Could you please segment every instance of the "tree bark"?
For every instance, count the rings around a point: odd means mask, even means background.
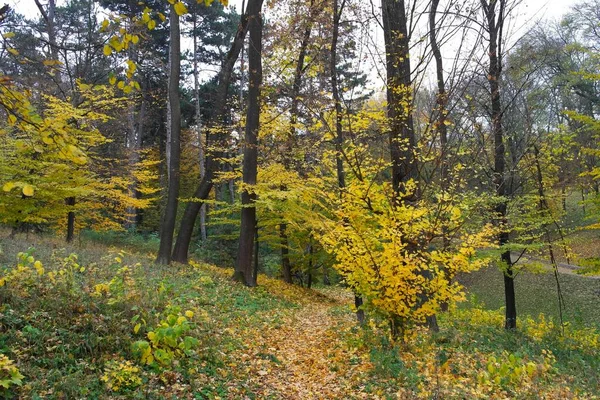
[[[382,6],[385,46],[386,51],[387,91],[387,113],[390,132],[389,136],[392,167],[392,184],[395,195],[394,201],[396,205],[402,202],[415,202],[420,196],[417,188],[408,193],[406,184],[411,181],[418,181],[418,161],[416,157],[416,141],[412,111],[413,96],[412,91],[411,69],[409,53],[409,47],[408,24],[404,0],[382,0]],[[427,317],[427,323],[430,329],[438,331],[436,315]],[[421,274],[428,280],[432,279],[431,271],[422,271]],[[419,301],[423,304],[427,299],[427,294],[422,294]],[[419,243],[409,243],[409,247],[416,249]],[[394,326],[398,325],[399,321],[394,322]]]
[[[254,205],[256,194],[252,192],[252,186],[256,184],[258,155],[257,142],[260,120],[260,96],[262,81],[262,29],[261,0],[252,0],[248,2],[249,34],[248,56],[249,74],[248,105],[246,116],[246,125],[242,173],[244,188],[241,197],[242,202],[240,236],[239,241],[238,253],[234,278],[249,286],[256,286],[256,278],[253,273],[252,264],[253,247],[256,233],[256,209]]]
[[[208,126],[209,130],[224,123],[227,110],[227,94],[234,66],[242,48],[248,27],[248,14],[249,4],[246,12],[242,16],[233,42],[219,73],[219,81],[214,106],[214,111]],[[188,202],[182,218],[177,240],[173,252],[173,260],[179,262],[186,262],[196,219],[203,203],[199,202]],[[222,154],[221,150],[206,153],[206,165],[205,174],[193,196],[198,199],[206,199],[212,188],[215,174],[221,167],[219,159]],[[220,128],[215,135],[211,146],[218,149],[226,148],[225,135]],[[260,2],[262,7],[262,0],[255,0]]]
[[[175,11],[174,5],[171,5],[169,14],[170,30],[169,69],[168,100],[167,166],[168,176],[168,190],[167,203],[164,212],[164,220],[161,229],[160,244],[156,262],[160,264],[169,264],[171,260],[172,245],[177,213],[179,188],[181,114],[179,92],[180,68],[180,32],[179,17]]]
[[[339,36],[339,25],[342,12],[347,0],[343,0],[340,6],[337,0],[333,0],[333,17],[332,38],[330,54],[330,75],[335,111],[335,125],[336,165],[338,182],[338,186],[342,192],[346,186],[345,179],[345,173],[343,163],[343,132],[342,121],[343,117],[342,110],[342,103],[339,91],[337,64],[337,47]]]
[[[494,182],[496,189],[496,194],[501,200],[497,205],[495,209],[497,216],[497,223],[503,228],[498,237],[499,246],[505,246],[509,241],[509,234],[506,229],[507,223],[507,209],[508,203],[506,196],[510,195],[506,180],[504,133],[502,123],[502,108],[500,92],[500,80],[502,69],[502,59],[501,55],[502,35],[506,0],[500,0],[494,1],[480,0],[486,21],[486,26],[489,36],[489,59],[488,80],[491,98],[491,110],[492,130],[494,141]],[[501,255],[501,261],[505,267],[504,275],[505,309],[505,328],[509,330],[516,329],[517,317],[513,270],[510,251],[506,250]],[[496,5],[499,5],[498,15],[496,15]]]
[[[437,40],[436,17],[439,0],[432,0],[429,15],[429,35],[432,52],[435,61],[436,67],[437,95],[436,93],[437,117],[434,123],[435,129],[439,137],[440,149],[440,186],[443,193],[447,193],[449,186],[449,171],[447,155],[447,128],[446,124],[447,106],[447,96],[445,84],[443,65],[443,61],[439,45]],[[445,223],[442,229],[443,242],[444,248],[448,247],[450,243]],[[441,311],[448,311],[449,305],[447,301],[443,301],[440,305]],[[452,278],[448,273],[448,269],[444,267],[444,272],[449,282]]]
[[[292,283],[291,263],[289,257],[289,243],[286,231],[287,227],[286,223],[282,222],[279,226],[279,232],[281,248],[281,264],[283,279],[286,283]]]
[[[387,86],[387,113],[390,129],[389,136],[392,167],[392,183],[398,199],[415,200],[418,193],[403,193],[407,182],[418,178],[417,162],[414,152],[416,145],[412,112],[411,113],[412,103],[411,71],[409,55],[409,43],[406,12],[404,0],[382,0],[383,21],[386,56]]]
[[[437,95],[436,93],[437,118],[434,124],[440,141],[441,187],[443,191],[448,191],[448,176],[449,170],[447,156],[447,128],[446,124],[447,108],[447,96],[445,84],[442,55],[437,41],[436,32],[436,16],[439,0],[432,0],[429,16],[429,31],[430,43],[436,67]]]
[[[304,64],[313,24],[312,15],[314,0],[310,0],[309,14],[307,25],[304,31],[301,43],[295,71],[291,94],[290,119],[290,129],[289,136],[286,142],[283,157],[283,164],[286,169],[292,168],[293,164],[292,154],[295,143],[296,135],[296,124],[298,120],[298,115],[300,99],[300,93],[304,68]],[[287,235],[287,223],[281,222],[279,226],[279,232],[281,247],[281,266],[284,281],[291,284],[292,280],[291,262],[289,256],[289,241]],[[281,191],[287,190],[286,186],[282,184]]]
[[[199,85],[197,50],[197,16],[196,11],[194,11],[193,20],[193,63],[194,83],[195,105],[195,117],[196,131],[198,142],[199,153],[200,179],[202,180],[206,172],[206,162],[203,134],[201,126],[200,100]],[[200,232],[202,241],[206,241],[207,239],[206,219],[207,213],[207,205],[202,203],[200,210]]]
[[[337,48],[339,36],[339,27],[343,9],[347,0],[342,0],[342,4],[338,4],[338,0],[333,0],[333,15],[332,38],[330,53],[330,75],[335,111],[335,126],[336,166],[338,182],[338,187],[340,190],[340,197],[342,197],[346,186],[345,173],[343,162],[343,129],[342,122],[343,118],[342,101],[339,91],[337,64]],[[355,304],[357,308],[356,314],[357,320],[362,326],[365,320],[364,311],[358,307],[363,304],[362,297],[355,294]]]
[[[66,239],[67,243],[71,243],[74,238],[75,222],[75,213],[72,209],[73,206],[75,206],[75,197],[69,197],[65,200],[65,204],[70,208],[67,215],[67,226]]]

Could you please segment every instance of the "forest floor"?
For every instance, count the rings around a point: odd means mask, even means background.
[[[562,332],[551,307],[544,308],[553,293],[552,276],[524,274],[516,279],[520,315],[518,332],[504,332],[501,305],[493,302],[501,287],[491,287],[501,274],[492,267],[469,276],[470,301],[439,317],[441,332],[432,334],[420,326],[402,343],[391,343],[387,322],[367,311],[369,318],[365,327],[358,327],[351,306],[352,294],[340,287],[321,287],[311,291],[260,275],[258,288],[247,288],[231,281],[231,270],[194,261],[190,265],[154,266],[152,253],[127,246],[127,251],[91,242],[68,246],[53,238],[35,236],[2,239],[0,253],[0,278],[5,280],[0,288],[0,353],[12,360],[23,376],[21,385],[9,384],[9,390],[0,391],[0,398],[55,399],[432,399],[544,398],[549,399],[598,398],[600,383],[600,341],[598,312],[589,308],[598,281],[565,274],[565,296],[579,312],[566,315],[570,322]],[[0,356],[0,384],[8,370]],[[535,297],[530,291],[536,287],[548,297]],[[477,298],[486,299],[485,308]],[[148,343],[147,353],[141,343]]]

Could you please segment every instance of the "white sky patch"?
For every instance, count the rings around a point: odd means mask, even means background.
[[[581,0],[523,0],[510,20],[509,42],[513,43],[537,22],[541,20],[558,20],[569,11],[571,7]],[[383,52],[383,35],[379,28],[371,28],[370,36],[371,46],[377,47],[371,50],[372,56],[370,61],[362,61],[358,68],[364,70],[368,75],[372,88],[377,91],[381,89],[384,83],[382,79],[385,73],[385,66],[381,64]],[[16,11],[30,19],[39,18],[40,14],[34,0],[0,0],[0,5],[7,4]],[[247,4],[247,0],[230,0],[230,6],[234,6],[239,15],[243,12],[242,7],[243,3]],[[187,38],[182,41],[182,50],[192,50],[192,38]],[[214,75],[215,71],[201,71],[201,80],[205,80]],[[452,52],[453,43],[449,43],[443,47]],[[57,5],[65,4],[67,0],[57,0]],[[380,5],[380,0],[373,0],[376,7]],[[48,0],[40,0],[42,4],[46,4]],[[427,27],[425,26],[421,31],[426,32]],[[421,18],[426,23],[427,18]],[[201,66],[206,68],[209,66]]]

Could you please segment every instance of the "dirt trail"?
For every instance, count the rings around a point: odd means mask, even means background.
[[[557,269],[560,274],[564,274],[574,276],[591,279],[600,279],[600,276],[596,275],[582,275],[575,272],[582,267],[576,265],[564,263],[557,263]],[[540,258],[532,256],[524,256],[520,257],[516,254],[513,253],[512,256],[514,261],[521,264],[529,262],[535,262],[542,263],[548,270],[553,270],[553,265],[547,260]]]
[[[286,399],[339,399],[348,398],[347,394],[352,392],[352,376],[365,366],[359,361],[353,366],[347,362],[353,355],[340,344],[340,331],[351,327],[353,323],[351,318],[335,316],[331,314],[331,308],[342,303],[310,302],[294,312],[291,321],[273,329],[263,331],[254,350],[256,354],[255,368],[257,372],[255,383],[263,390],[261,398]],[[341,360],[345,360],[342,366]]]

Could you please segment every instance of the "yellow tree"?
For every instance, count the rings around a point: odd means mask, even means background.
[[[92,226],[96,229],[119,229],[126,217],[127,206],[144,208],[149,205],[150,199],[134,199],[129,196],[127,188],[130,182],[101,167],[115,161],[99,157],[97,150],[109,142],[98,128],[110,118],[103,112],[119,106],[120,99],[114,98],[112,90],[103,86],[79,85],[80,103],[76,108],[69,99],[63,101],[51,96],[42,95],[43,110],[39,111],[29,102],[28,93],[19,91],[6,80],[0,91],[0,98],[8,120],[0,132],[0,147],[4,161],[0,169],[0,180],[2,187],[0,194],[0,221],[16,228],[33,224],[64,229],[69,222],[75,224],[75,215],[80,214],[79,226]],[[140,178],[149,180],[153,177],[143,173],[137,173]],[[66,198],[78,198],[77,204],[65,202]]]

